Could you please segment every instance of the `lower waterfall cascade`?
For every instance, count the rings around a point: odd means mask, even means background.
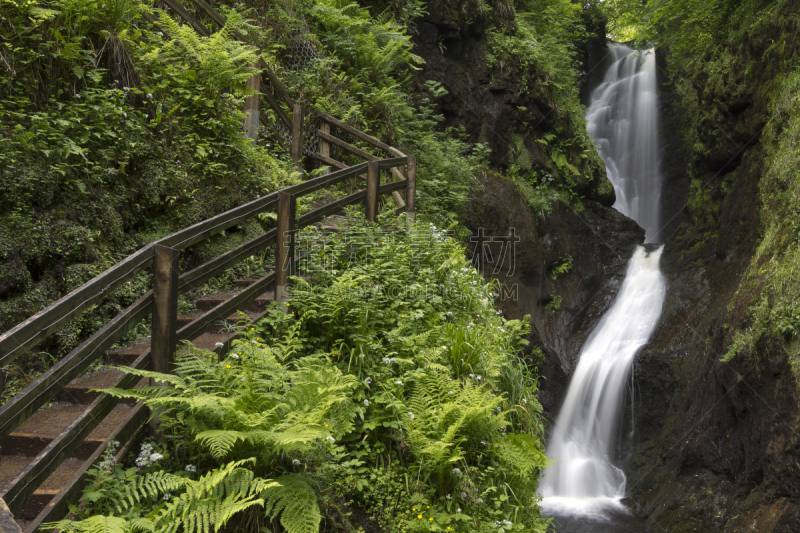
[[[602,517],[606,511],[626,512],[621,502],[626,493],[626,475],[615,463],[615,453],[624,400],[635,355],[648,341],[659,319],[666,294],[666,282],[658,268],[663,246],[638,246],[628,264],[626,275],[616,299],[592,332],[582,350],[557,421],[552,427],[546,455],[554,462],[543,472],[540,488],[544,513]],[[661,179],[659,169],[658,110],[655,56],[653,50],[640,52],[619,43],[608,43],[612,61],[602,83],[594,90],[587,113],[587,127],[606,165],[608,177],[616,192],[615,208],[636,221],[646,232],[645,243],[659,243],[659,213]]]

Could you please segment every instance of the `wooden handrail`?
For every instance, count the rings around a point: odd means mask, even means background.
[[[319,129],[315,131],[319,138],[327,141],[353,154],[369,161],[379,160],[379,158],[334,136],[326,133]]]
[[[399,157],[405,157],[406,154],[353,127],[339,120],[332,116],[317,110],[314,115],[326,122],[337,127],[370,144],[390,154]]]
[[[126,258],[119,263],[68,294],[0,336],[0,366],[4,366],[12,362],[27,349],[31,348],[49,336],[71,319],[77,316],[140,272],[151,265],[153,261],[153,245],[150,244]]]
[[[137,300],[80,345],[73,350],[52,367],[36,379],[21,392],[0,407],[0,441],[38,409],[50,401],[70,381],[81,374],[109,348],[150,313],[153,300],[153,291],[151,290]]]

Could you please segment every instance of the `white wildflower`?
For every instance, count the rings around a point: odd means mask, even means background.
[[[335,442],[335,441],[334,437],[330,436],[329,436],[325,438],[325,440],[331,442],[331,443]]]
[[[365,407],[368,407],[369,405],[369,401],[368,399],[364,399],[363,403]]]
[[[296,466],[300,466],[301,462],[297,459],[294,459],[292,462],[293,465]]]
[[[450,494],[447,494],[446,497],[447,500],[451,500],[452,498]]]
[[[401,386],[403,385],[402,381],[399,380],[395,382],[395,385]]]
[[[195,465],[192,465],[190,464],[185,467],[185,471],[189,472],[190,473],[195,473],[197,469]]]
[[[234,359],[238,359],[240,357],[236,354],[231,354],[231,356],[230,357]]]
[[[459,468],[455,467],[452,470],[453,474],[457,476],[462,474]]]
[[[364,379],[364,381],[368,386],[372,381],[370,377],[369,377],[368,377]]]
[[[224,345],[224,343],[218,342],[214,344],[216,345],[215,346],[219,348],[223,347]]]
[[[408,413],[408,414],[411,421],[415,420],[413,419],[415,418],[413,413],[411,412]]]

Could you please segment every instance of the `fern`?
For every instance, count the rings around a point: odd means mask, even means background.
[[[321,520],[321,516],[316,495],[312,486],[299,475],[286,475],[276,479],[279,485],[266,490],[263,494],[267,514],[274,518],[280,517],[280,523],[285,529],[287,533],[318,533]]]
[[[152,62],[153,60],[183,62],[188,60],[197,73],[197,81],[208,90],[209,95],[216,94],[221,87],[231,87],[244,96],[249,93],[246,87],[246,80],[260,71],[250,66],[258,61],[257,48],[241,42],[235,38],[235,34],[246,33],[252,28],[239,13],[232,11],[227,16],[226,24],[224,28],[208,37],[202,37],[188,24],[180,25],[173,19],[162,12],[158,22],[172,39],[161,47],[147,54],[144,59]]]
[[[265,504],[261,494],[277,488],[279,483],[258,478],[244,466],[253,463],[252,459],[229,463],[208,473],[195,481],[162,473],[150,474],[141,479],[115,504],[118,511],[141,502],[148,497],[158,496],[179,489],[184,490],[180,495],[171,497],[167,504],[158,508],[146,517],[129,518],[96,515],[81,521],[63,520],[55,523],[45,524],[41,527],[77,533],[129,533],[142,532],[175,533],[179,531],[186,533],[214,533],[220,530],[234,515],[251,507]]]

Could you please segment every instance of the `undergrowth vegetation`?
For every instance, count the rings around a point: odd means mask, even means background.
[[[121,369],[160,381],[162,385],[143,389],[110,391],[113,395],[143,399],[158,415],[164,438],[158,452],[148,443],[130,468],[112,464],[111,455],[94,471],[95,481],[85,491],[79,522],[60,524],[68,531],[101,531],[102,515],[112,516],[122,530],[172,530],[196,520],[200,532],[230,521],[228,531],[273,531],[278,522],[286,532],[347,531],[545,531],[548,523],[538,513],[536,490],[539,472],[548,464],[541,443],[543,428],[536,393],[536,370],[521,359],[529,320],[504,320],[492,304],[493,289],[466,260],[463,248],[435,226],[420,223],[409,229],[375,232],[376,226],[355,222],[333,236],[306,229],[301,241],[309,248],[305,278],[298,278],[286,311],[275,308],[263,321],[248,325],[229,353],[220,354],[188,348],[180,356],[174,376]],[[235,500],[225,487],[234,484],[247,488]]]

